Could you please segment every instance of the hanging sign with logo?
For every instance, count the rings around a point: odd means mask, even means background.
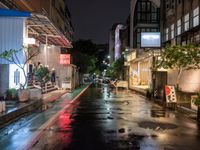
[[[66,65],[70,64],[70,54],[60,54],[60,64]]]
[[[176,95],[175,88],[174,86],[165,86],[166,101],[168,103],[176,103],[177,101]]]

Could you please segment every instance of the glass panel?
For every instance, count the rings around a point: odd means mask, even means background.
[[[200,25],[199,24],[199,16],[197,16],[193,18],[193,27]]]
[[[197,8],[193,10],[193,16],[195,16],[199,15],[199,7],[197,7]]]

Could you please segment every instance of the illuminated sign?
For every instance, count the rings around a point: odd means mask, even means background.
[[[147,48],[160,47],[161,45],[160,32],[141,32],[141,47]]]
[[[60,54],[60,64],[66,65],[70,64],[70,54]]]

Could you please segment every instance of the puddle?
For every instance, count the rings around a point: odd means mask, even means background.
[[[156,110],[158,109],[154,110],[151,110],[151,117],[155,117],[153,118],[160,117],[165,117],[166,113],[165,114],[165,110],[162,109],[158,110],[160,109]]]
[[[157,122],[146,121],[138,123],[139,127],[141,127],[147,129],[147,128],[150,129],[158,131],[159,130],[175,129],[178,127],[177,125],[169,123],[163,123]]]

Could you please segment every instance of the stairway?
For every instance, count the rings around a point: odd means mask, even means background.
[[[50,82],[48,82],[47,84],[46,82],[46,87],[43,87],[42,89],[42,93],[46,93],[59,89],[57,87]],[[40,83],[37,81],[35,81],[33,85],[33,82],[28,82],[28,87],[29,89],[40,88],[41,89]]]

